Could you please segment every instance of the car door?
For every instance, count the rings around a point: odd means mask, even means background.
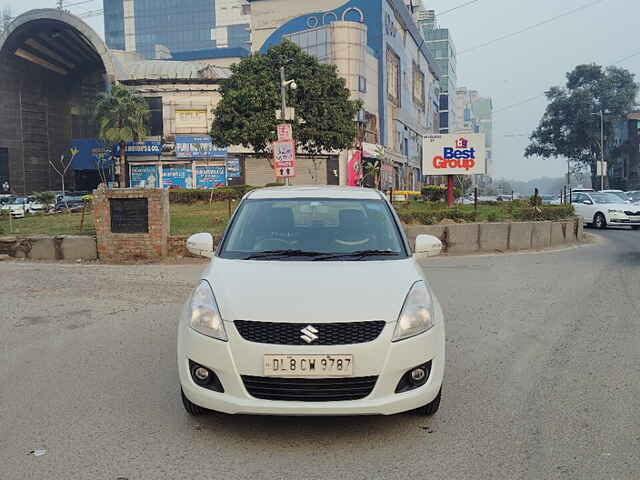
[[[573,193],[572,198],[572,204],[574,208],[576,215],[583,217],[585,223],[589,223],[593,221],[593,216],[588,217],[588,209],[589,205],[584,204],[584,201],[589,199],[586,195],[582,193]]]

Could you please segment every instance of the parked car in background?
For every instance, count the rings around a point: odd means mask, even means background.
[[[633,203],[640,203],[640,191],[628,191],[630,192],[626,192],[626,193],[628,197],[631,201]]]
[[[54,212],[58,212],[69,211],[73,212],[82,210],[84,206],[84,201],[83,196],[64,196],[60,197],[53,208]]]
[[[27,214],[29,212],[28,207],[28,197],[16,197],[9,205],[9,211],[10,215],[14,218],[24,218]]]
[[[0,213],[5,214],[3,213],[8,213],[9,209],[10,209],[10,205],[15,198],[13,195],[8,195],[2,194],[4,195],[0,195]]]
[[[640,229],[640,206],[622,202],[620,197],[611,193],[595,192],[574,192],[572,196],[572,204],[577,215],[582,216],[586,224],[594,225],[597,228],[604,229],[608,226],[629,226],[635,230]]]
[[[29,214],[43,213],[48,212],[49,206],[42,203],[32,196],[28,196],[27,199],[27,210]]]

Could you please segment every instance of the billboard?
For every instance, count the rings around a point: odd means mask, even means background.
[[[227,156],[227,150],[214,145],[210,136],[176,136],[176,140],[175,149],[177,158],[219,158]]]
[[[99,165],[102,168],[108,168],[112,166],[111,153],[111,149],[104,144],[95,139],[73,139],[71,142],[71,148],[77,150],[77,153],[73,159],[72,168],[76,170],[97,170]]]
[[[296,159],[295,142],[292,140],[280,140],[273,143],[273,150],[274,166],[276,177],[295,177]]]
[[[196,131],[207,131],[209,126],[207,119],[207,109],[185,109],[183,110],[176,110],[176,129],[199,129]]]
[[[463,175],[486,174],[485,134],[434,134],[425,136],[423,151],[423,175]]]
[[[240,160],[236,158],[230,158],[226,160],[227,178],[241,178],[241,169]]]
[[[131,187],[136,188],[159,188],[159,174],[157,165],[138,165],[132,164],[130,167],[130,179]]]
[[[164,165],[163,168],[162,183],[164,189],[172,188],[191,189],[193,186],[192,171],[190,167],[178,166],[170,166]]]
[[[196,184],[197,188],[209,189],[226,186],[227,182],[226,174],[226,170],[224,166],[196,166]]]

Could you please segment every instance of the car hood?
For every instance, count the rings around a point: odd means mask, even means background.
[[[385,261],[321,262],[297,261],[259,261],[231,260],[215,258],[203,275],[211,284],[224,321],[245,320],[304,323],[326,323],[330,322],[380,320],[396,322],[406,296],[413,283],[422,279],[417,264],[411,259]]]

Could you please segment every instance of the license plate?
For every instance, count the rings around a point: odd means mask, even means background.
[[[353,355],[264,355],[264,376],[289,377],[348,377],[353,375]]]

